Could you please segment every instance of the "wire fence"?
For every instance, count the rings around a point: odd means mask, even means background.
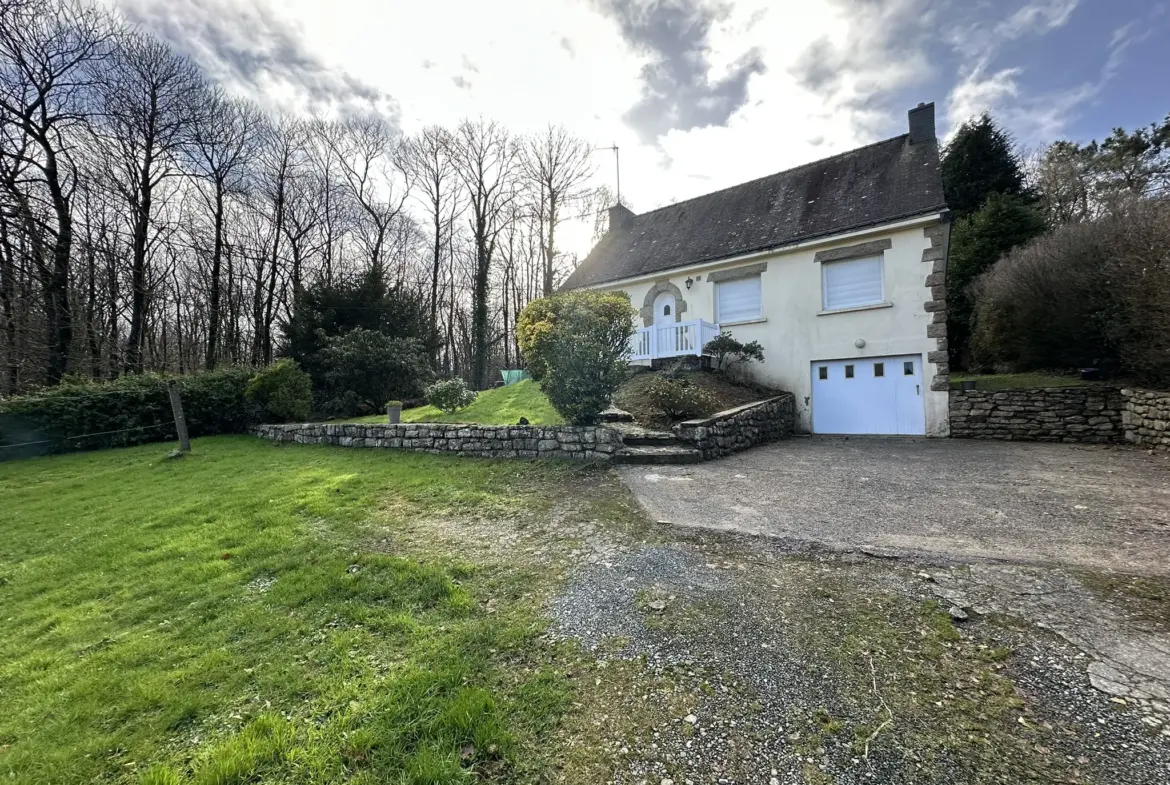
[[[89,433],[78,435],[57,437],[11,444],[0,444],[0,450],[6,450],[24,447],[32,447],[45,444],[59,444],[74,440],[78,440],[90,437],[109,436],[123,433],[138,432],[162,428],[175,428],[175,422],[165,422],[151,425]]]

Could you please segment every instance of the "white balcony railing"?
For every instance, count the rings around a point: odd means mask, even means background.
[[[635,361],[693,355],[700,356],[707,343],[719,335],[719,326],[700,319],[637,329],[631,337],[631,360]]]

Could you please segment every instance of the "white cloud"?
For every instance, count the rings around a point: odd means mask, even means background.
[[[1019,94],[1018,80],[1022,72],[1021,68],[1006,68],[991,74],[985,74],[982,68],[975,68],[953,87],[947,98],[947,113],[952,121],[951,133],[966,119],[1001,108],[1009,100],[1017,98]]]
[[[987,4],[953,0],[506,0],[447,0],[440,2],[356,0],[120,0],[148,24],[169,19],[169,35],[242,89],[260,92],[269,104],[309,108],[343,93],[348,101],[370,101],[393,113],[406,134],[432,123],[451,125],[468,116],[491,116],[518,132],[534,131],[550,123],[563,124],[599,146],[620,146],[623,192],[639,212],[757,177],[902,132],[909,104],[944,96],[912,93],[917,86],[947,84],[946,114],[951,126],[984,109],[1005,113],[1032,133],[1056,133],[1115,71],[1128,46],[1149,32],[1143,24],[1118,29],[1101,80],[1049,96],[1028,95],[1024,72],[1016,64],[995,62],[1006,41],[1047,34],[1069,23],[1079,0],[1030,0],[992,14]],[[614,184],[612,154],[599,150],[597,181]],[[647,28],[642,22],[656,14],[684,29]],[[568,233],[586,239],[588,229]],[[296,67],[283,72],[286,58]]]
[[[1156,21],[1161,12],[1156,5],[1145,19],[1129,21],[1113,30],[1108,40],[1104,61],[1095,78],[1061,89],[1031,94],[1022,87],[1023,68],[1011,67],[988,73],[986,67],[994,51],[984,52],[955,85],[947,96],[948,136],[952,135],[962,122],[985,111],[993,114],[1025,144],[1043,144],[1063,135],[1068,127],[1106,88],[1119,72],[1130,48],[1153,35],[1157,28]],[[1065,24],[1077,4],[1076,0],[1051,0],[1029,4],[996,27],[1017,36],[1033,33],[1042,35]]]

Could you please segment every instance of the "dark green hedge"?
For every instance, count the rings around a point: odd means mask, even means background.
[[[175,377],[158,374],[129,375],[108,383],[72,378],[55,387],[25,396],[0,399],[0,460],[38,454],[125,446],[176,439],[176,432],[166,384],[172,378],[177,381],[190,436],[243,432],[262,419],[262,409],[247,398],[246,389],[255,371],[249,368],[230,368]]]

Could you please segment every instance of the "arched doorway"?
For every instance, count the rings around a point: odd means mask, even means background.
[[[654,325],[674,324],[678,319],[677,312],[677,304],[675,295],[668,291],[664,291],[657,294],[654,300],[653,306],[654,312]]]
[[[682,292],[678,287],[668,281],[662,281],[657,283],[647,291],[644,297],[640,311],[643,327],[659,326],[681,321],[688,308]],[[669,306],[669,313],[665,312]]]

